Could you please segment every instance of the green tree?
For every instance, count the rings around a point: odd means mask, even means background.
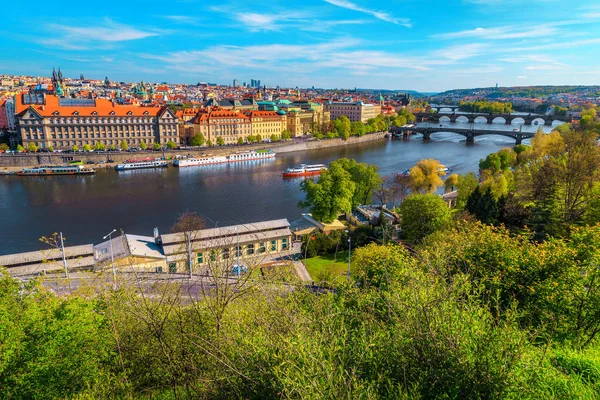
[[[382,289],[393,288],[401,279],[406,270],[414,266],[414,264],[407,250],[400,246],[396,245],[391,245],[383,246],[372,243],[355,251],[352,257],[352,274],[358,284],[362,288],[376,287]]]
[[[161,148],[161,147],[160,143],[156,142],[154,142],[153,145],[153,149],[156,150],[160,150]]]
[[[18,146],[17,144],[17,152],[21,153],[25,151],[23,150],[25,150],[23,146],[19,144]]]
[[[401,222],[402,232],[408,241],[414,243],[439,230],[447,228],[451,222],[451,213],[448,206],[441,197],[434,194],[412,194],[406,198],[400,206],[399,211],[401,218]]]
[[[120,149],[125,151],[129,149],[128,143],[124,140],[123,139],[120,143]]]
[[[237,141],[238,146],[239,145],[243,145],[244,143],[244,139],[241,137],[239,137]]]
[[[351,131],[351,123],[348,117],[344,116],[342,116],[338,118],[333,122],[335,133],[336,131],[337,136],[345,140],[349,138]]]
[[[94,148],[98,151],[105,151],[106,149],[106,145],[102,142],[98,141],[100,142],[96,142]]]
[[[360,121],[356,121],[351,123],[351,129],[350,134],[353,136],[357,136],[359,137],[364,135],[366,131],[366,128],[364,124]]]
[[[261,135],[259,134],[258,133],[255,137],[257,143],[258,141],[258,143],[262,142],[263,139]]]
[[[38,147],[34,142],[30,142],[28,145],[28,151],[31,152],[36,152],[38,151]]]
[[[147,146],[146,142],[141,142],[140,146],[141,150],[147,150],[148,146]]]
[[[364,163],[357,163],[354,159],[342,158],[331,163],[330,165],[338,165],[350,173],[351,179],[355,184],[352,199],[352,207],[354,208],[361,204],[371,204],[374,191],[381,185],[382,180],[378,173],[378,168],[377,166]]]
[[[200,146],[204,145],[205,141],[205,139],[203,135],[201,134],[200,134],[193,136],[190,140],[190,145],[193,146]]]
[[[477,187],[468,198],[465,209],[475,216],[477,219],[486,224],[490,224],[494,225],[498,224],[501,216],[502,201],[499,202],[492,193],[491,188],[487,188],[487,190],[481,191],[479,187]]]
[[[111,152],[112,151],[115,151],[116,149],[116,147],[113,143],[110,147]]]
[[[6,151],[10,150],[10,147],[5,143],[0,143],[0,150],[2,151]]]
[[[459,175],[458,180],[456,184],[456,189],[458,192],[456,204],[456,208],[461,209],[465,207],[468,199],[473,191],[477,188],[479,184],[477,176],[472,172],[467,173]]]
[[[53,146],[49,146],[48,149],[49,151],[53,152],[54,151],[54,147]]]
[[[301,185],[301,189],[305,194],[305,200],[299,203],[300,207],[309,207],[312,214],[316,219],[327,223],[332,222],[339,214],[352,211],[352,199],[354,194],[355,186],[350,173],[344,169],[340,163],[331,163],[327,171],[322,172],[317,182],[309,179],[303,181]]]
[[[217,146],[221,146],[224,145],[224,138],[223,140],[222,136],[218,136],[216,140],[216,142]]]
[[[176,143],[172,141],[168,141],[166,145],[168,149],[173,149],[177,146]]]
[[[291,133],[290,131],[286,129],[281,134],[281,139],[285,141],[291,139]]]
[[[86,143],[83,147],[83,150],[86,152],[91,152],[92,150],[92,149],[91,145],[87,144]]]
[[[212,141],[209,139],[207,142],[207,146],[210,147],[214,146],[213,145]]]
[[[73,145],[72,147],[72,151],[77,152],[79,151],[79,147],[77,145]]]

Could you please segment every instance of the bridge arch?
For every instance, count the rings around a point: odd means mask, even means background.
[[[545,124],[545,120],[543,118],[539,117],[537,118],[536,118],[531,121],[531,125],[538,126],[543,126]]]
[[[454,110],[450,108],[446,107],[443,107],[438,110],[438,113],[454,113]]]
[[[456,118],[456,123],[466,124],[469,123],[469,118],[463,115],[460,116]]]
[[[487,124],[488,121],[487,118],[482,116],[479,116],[475,118],[474,122],[475,124],[479,124],[483,123]]]
[[[442,124],[443,123],[450,123],[451,121],[450,117],[446,116],[443,116],[439,118],[439,122]]]
[[[506,119],[503,117],[497,117],[492,120],[492,124],[506,124]]]
[[[511,119],[511,125],[524,125],[525,123],[525,122],[524,118],[518,117]]]

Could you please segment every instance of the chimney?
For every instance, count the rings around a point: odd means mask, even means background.
[[[159,231],[157,227],[155,227],[153,232],[154,240],[157,245],[161,245],[161,239],[159,233]]]

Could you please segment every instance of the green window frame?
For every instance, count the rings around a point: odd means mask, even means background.
[[[235,253],[236,257],[238,257],[242,256],[242,246],[238,245],[235,249]]]
[[[273,240],[272,239],[271,244],[270,250],[272,251],[276,251],[277,249],[277,240]]]
[[[281,242],[282,242],[281,245],[282,250],[288,249],[287,248],[287,238],[283,238]]]
[[[258,253],[262,253],[266,252],[266,243],[264,242],[260,242],[259,245]]]
[[[217,253],[216,250],[211,250],[210,253],[210,260],[212,261],[216,261],[217,257]]]
[[[254,254],[255,248],[254,244],[248,244],[247,247],[246,251],[247,255],[252,255]]]
[[[197,253],[197,262],[198,264],[202,264],[203,262],[203,253]]]
[[[169,263],[169,273],[176,273],[177,271],[177,263],[173,262],[171,263]]]

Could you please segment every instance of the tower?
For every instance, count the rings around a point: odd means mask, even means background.
[[[59,67],[58,72],[57,72],[55,68],[53,68],[52,76],[51,79],[54,92],[57,96],[64,96],[64,92],[63,87],[64,89],[63,76]]]

